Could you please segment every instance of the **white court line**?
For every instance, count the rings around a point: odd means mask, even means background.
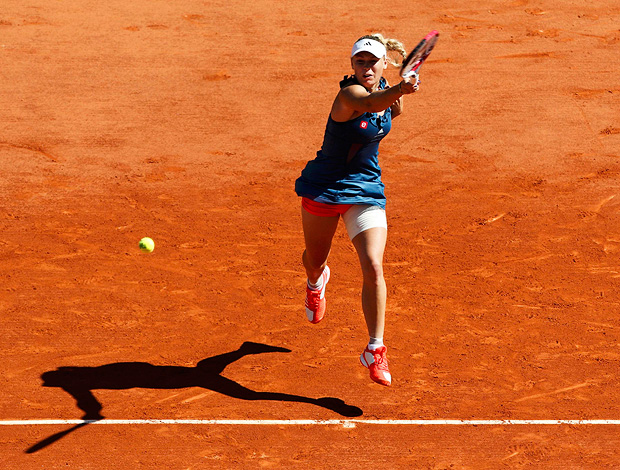
[[[441,426],[452,425],[477,426],[544,425],[620,425],[620,420],[606,419],[587,419],[579,420],[575,419],[555,420],[490,420],[456,419],[419,420],[375,419],[322,420],[301,419],[277,420],[195,419],[127,419],[78,420],[45,419],[41,420],[0,420],[0,426],[27,426],[88,424],[97,425],[156,425],[160,424],[177,425],[272,425],[283,426],[292,425],[297,426],[320,425],[339,425],[347,428],[354,427],[358,424],[385,425]]]

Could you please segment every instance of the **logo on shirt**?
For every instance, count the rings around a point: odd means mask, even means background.
[[[368,126],[368,122],[366,121],[361,121],[360,124],[360,128],[362,129],[366,129]]]

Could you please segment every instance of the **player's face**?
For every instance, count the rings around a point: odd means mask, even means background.
[[[375,90],[378,86],[384,70],[387,68],[387,58],[383,58],[379,59],[372,54],[364,51],[357,54],[351,58],[354,74],[360,84],[369,90]]]

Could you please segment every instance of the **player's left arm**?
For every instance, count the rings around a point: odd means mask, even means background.
[[[401,114],[402,114],[404,105],[403,96],[401,96],[391,107],[391,113],[393,119]]]
[[[418,85],[410,83],[410,79],[406,78],[396,86],[402,94],[394,103],[391,107],[392,119],[402,114],[404,107],[404,94],[408,94],[413,93],[418,90]]]

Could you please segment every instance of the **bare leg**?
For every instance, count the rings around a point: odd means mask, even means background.
[[[308,279],[312,283],[316,283],[321,275],[326,265],[328,256],[330,252],[332,240],[338,225],[339,216],[331,217],[324,217],[311,214],[302,207],[302,222],[306,248],[303,254],[302,258]]]
[[[386,297],[386,286],[383,273],[383,258],[387,237],[387,229],[377,227],[362,232],[353,238],[352,242],[358,254],[363,275],[362,306],[369,334],[370,337],[383,338],[385,323]]]

